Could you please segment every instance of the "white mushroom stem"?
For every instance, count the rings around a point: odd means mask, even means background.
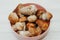
[[[26,25],[24,22],[24,26],[23,30],[24,32],[26,28],[25,24]]]

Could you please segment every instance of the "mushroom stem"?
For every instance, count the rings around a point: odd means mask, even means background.
[[[23,32],[24,30],[25,32],[26,26],[24,26]],[[23,24],[25,25],[25,23]]]

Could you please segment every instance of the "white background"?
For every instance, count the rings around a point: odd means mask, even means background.
[[[18,40],[12,33],[12,31],[9,23],[8,18],[9,13],[13,11],[19,3],[23,3],[32,2],[39,4],[45,8],[47,10],[53,14],[53,18],[52,18],[50,26],[50,31],[49,29],[48,35],[42,40],[60,40],[60,0],[0,0],[0,40]]]

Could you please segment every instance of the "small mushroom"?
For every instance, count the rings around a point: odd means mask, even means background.
[[[28,31],[32,34],[29,36],[36,36],[37,34],[36,28],[29,27]]]
[[[27,23],[27,28],[32,27],[34,28],[35,26],[35,24],[31,23]]]
[[[19,17],[19,22],[23,22],[27,20],[28,19],[24,16],[20,18]]]
[[[41,28],[39,26],[35,29],[37,30],[37,35],[40,35],[42,32]]]
[[[41,34],[42,32],[41,28],[39,27],[35,28],[29,27],[29,29],[28,29],[31,34],[29,35],[32,36],[36,36]]]
[[[12,14],[11,12],[8,18],[10,20],[11,24],[16,24],[14,23],[18,22],[18,17],[16,13],[12,12]]]
[[[46,30],[48,29],[49,23],[45,21],[41,20],[37,20],[36,23],[37,23],[40,28],[41,26],[41,29],[45,31]]]
[[[32,36],[36,36],[37,34],[36,27],[35,29],[35,24],[31,23],[27,23],[27,27],[29,32],[31,33],[30,36],[31,37]]]
[[[22,31],[25,26],[25,22],[17,22],[15,25],[15,27],[16,29],[21,31],[21,29]]]
[[[20,9],[24,6],[21,4],[19,4],[13,12],[17,12],[15,13],[20,17],[25,16],[21,14]]]
[[[48,12],[44,13],[38,17],[44,20],[50,20],[52,17],[51,13]]]
[[[44,13],[38,17],[44,20],[48,19],[47,18],[47,17],[46,13]]]
[[[49,24],[46,22],[44,22],[41,28],[44,32],[45,31],[48,29]]]
[[[28,6],[22,7],[20,10],[21,13],[25,15],[31,15],[36,13],[37,9],[34,5],[30,5]]]
[[[30,22],[35,22],[37,18],[35,15],[32,15],[30,16],[26,19]]]
[[[28,31],[19,31],[19,33],[18,31],[19,35],[26,36],[30,36],[30,32]]]
[[[40,19],[36,20],[36,24],[38,24],[38,26],[42,26],[44,22],[43,20],[38,20]]]

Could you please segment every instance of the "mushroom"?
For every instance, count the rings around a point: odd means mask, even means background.
[[[30,36],[30,32],[28,31],[18,31],[19,35],[26,36]]]
[[[36,22],[41,29],[45,31],[46,30],[48,29],[49,23],[45,21],[41,20],[37,20]]]
[[[19,22],[23,22],[27,20],[27,19],[24,15],[24,17],[19,18]]]
[[[44,22],[41,28],[44,32],[45,31],[48,29],[49,24],[46,22]]]
[[[35,29],[37,30],[37,35],[40,35],[42,32],[41,28],[39,26]]]
[[[21,13],[25,15],[31,15],[36,13],[37,9],[35,6],[36,5],[31,5],[23,7],[20,9],[20,11]]]
[[[29,36],[36,36],[37,34],[36,28],[29,27],[28,31],[32,34]]]
[[[10,14],[8,18],[10,20],[11,24],[16,24],[14,23],[18,22],[18,17],[16,13],[14,12],[10,13]]]
[[[15,13],[20,17],[25,16],[21,14],[20,9],[24,6],[21,4],[19,4],[13,12],[17,12]]]
[[[27,23],[27,27],[29,30],[29,26],[30,27],[34,28],[35,26],[35,24],[31,23]]]
[[[31,15],[26,19],[30,22],[35,22],[37,18],[35,15]]]
[[[48,19],[47,18],[47,17],[46,13],[44,13],[38,17],[44,20]]]
[[[44,22],[43,20],[38,19],[37,21],[36,19],[36,24],[38,24],[38,26],[42,26]]]
[[[47,14],[47,20],[50,20],[52,18],[52,14],[49,12],[45,13]]]
[[[48,12],[44,13],[38,17],[44,20],[50,20],[52,17],[51,13]]]
[[[25,26],[25,22],[18,22],[13,26],[13,30],[15,27],[16,29],[21,31],[22,30],[23,30]]]

